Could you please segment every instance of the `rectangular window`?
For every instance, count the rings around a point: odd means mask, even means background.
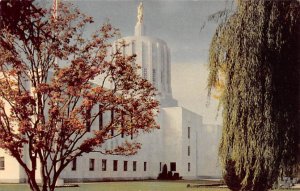
[[[131,141],[133,138],[133,128],[131,128],[130,131],[131,131],[130,135],[131,137]],[[133,123],[132,119],[132,115],[131,118],[131,125]]]
[[[190,172],[190,163],[188,163],[188,172]]]
[[[142,66],[148,66],[149,59],[148,50],[149,52],[148,47],[148,43],[146,42],[142,42],[142,56],[141,54],[142,58]]]
[[[152,81],[154,85],[156,82],[156,71],[157,70],[153,69],[152,74]]]
[[[125,121],[124,117],[124,113],[122,110],[121,115],[121,121],[122,119],[121,124],[121,137],[124,138],[124,121]]]
[[[172,171],[176,171],[176,162],[171,162],[170,165],[170,170]]]
[[[106,159],[102,159],[102,171],[106,171],[107,167],[107,160]]]
[[[148,75],[147,68],[143,68],[143,78],[146,79],[148,78]]]
[[[133,171],[136,171],[137,167],[137,162],[135,161],[133,161]]]
[[[147,162],[144,162],[144,171],[147,171]]]
[[[112,108],[111,113],[111,123],[115,122],[114,121],[114,111]],[[114,129],[111,129],[111,136],[114,136]]]
[[[90,132],[91,128],[91,109],[88,109],[86,112],[86,131]]]
[[[90,159],[89,162],[89,169],[90,171],[94,171],[95,164],[95,160],[94,159]]]
[[[158,51],[156,43],[153,43],[152,46],[152,63],[155,64],[158,62],[157,59],[157,49]]]
[[[0,157],[0,170],[5,170],[5,158],[4,157]]]
[[[190,146],[188,146],[188,156],[190,156]]]
[[[124,161],[124,171],[127,171],[128,161]]]
[[[74,158],[72,161],[72,168],[71,169],[72,171],[76,171],[77,165],[77,158]]]
[[[117,171],[118,167],[118,161],[117,160],[113,160],[113,171]]]
[[[188,127],[188,139],[190,139],[190,127]]]
[[[99,129],[100,131],[103,127],[103,116],[102,107],[103,106],[99,105]]]

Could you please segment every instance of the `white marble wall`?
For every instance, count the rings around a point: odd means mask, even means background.
[[[197,174],[199,177],[216,178],[220,178],[221,176],[221,169],[220,164],[218,158],[218,151],[219,143],[221,136],[222,127],[219,125],[210,125],[206,124],[199,130],[198,135],[198,139],[197,144],[199,145],[198,150],[198,159]]]

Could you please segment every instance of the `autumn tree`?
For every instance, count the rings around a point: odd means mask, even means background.
[[[24,1],[20,0],[1,0],[0,3],[0,28],[4,28],[4,27],[12,33],[18,35],[20,39],[21,38],[28,40],[33,37],[35,28],[37,27],[35,20],[30,20],[30,15],[38,14],[42,15],[42,11],[33,4],[33,0],[28,0]],[[0,44],[1,42],[3,47],[5,42],[1,41],[0,40]],[[5,47],[8,48],[10,47]]]
[[[300,3],[296,0],[277,1],[253,0],[244,1],[238,0],[236,4],[236,10],[229,18],[218,27],[212,41],[210,48],[208,88],[211,90],[223,83],[224,87],[220,99],[223,110],[223,131],[219,151],[219,155],[224,171],[224,178],[226,183],[231,190],[264,191],[270,189],[280,175],[292,176],[295,171],[296,157],[298,152],[299,136],[299,99],[300,77],[299,52]]]
[[[28,0],[24,1],[20,0],[1,0],[0,3],[0,13],[1,11],[0,18],[0,25],[1,27],[5,26],[11,30],[22,30],[18,27],[20,26],[24,27],[28,22],[28,28],[33,26],[29,26],[29,22],[30,22],[28,15],[37,14],[35,13],[40,13],[40,9],[39,11],[33,4],[33,0]],[[19,11],[14,11],[17,10]]]
[[[16,159],[26,173],[30,187],[34,191],[55,190],[55,184],[60,174],[69,163],[77,157],[90,152],[99,152],[103,154],[115,154],[128,155],[135,154],[141,145],[133,138],[141,132],[149,132],[158,127],[155,118],[157,112],[158,102],[154,99],[156,92],[152,85],[137,74],[139,67],[135,64],[135,55],[129,56],[122,55],[120,50],[111,51],[112,41],[119,32],[109,24],[105,24],[88,39],[84,33],[84,27],[89,23],[93,22],[91,17],[86,16],[77,9],[61,3],[57,16],[53,17],[53,10],[37,7],[41,14],[28,14],[25,22],[19,22],[18,26],[23,29],[25,36],[30,34],[31,38],[25,38],[6,26],[0,29],[0,94],[0,147]],[[109,151],[101,148],[105,142],[122,135],[134,137],[129,141],[125,141]],[[99,127],[94,125],[104,112],[113,112],[112,119],[108,122]],[[34,30],[24,27],[28,20],[34,22]],[[37,173],[39,169],[42,179],[41,188],[37,183]],[[123,41],[118,47],[127,46]],[[36,168],[40,162],[41,168]]]

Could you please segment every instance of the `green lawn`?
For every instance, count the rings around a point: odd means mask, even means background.
[[[188,183],[189,182],[183,181],[185,182],[180,181],[178,182],[146,181],[145,182],[141,181],[135,181],[133,182],[111,182],[89,183],[84,183],[79,185],[81,186],[77,187],[67,188],[58,188],[57,191],[229,191],[228,189],[222,188],[202,188],[204,187],[196,188],[188,188],[186,187]],[[21,184],[17,184],[13,185],[9,184],[0,184],[0,191],[30,191],[30,190],[27,185]],[[284,191],[290,191],[288,190],[281,190]]]

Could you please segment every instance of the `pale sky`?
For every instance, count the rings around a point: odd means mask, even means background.
[[[203,116],[205,123],[220,124],[221,118],[216,119],[217,113],[217,102],[212,100],[210,105],[206,107],[207,99],[207,92],[206,85],[208,72],[207,67],[209,45],[217,25],[213,22],[209,22],[202,31],[201,27],[210,15],[225,8],[226,4],[225,0],[168,0],[143,0],[144,10],[144,24],[146,28],[146,35],[162,39],[167,43],[171,51],[172,81],[173,97],[178,100],[179,105],[191,110]],[[108,19],[114,27],[119,28],[122,36],[132,36],[134,33],[134,28],[137,18],[137,7],[140,1],[132,0],[72,0],[71,3],[79,7],[81,11],[93,17],[95,22],[86,28],[87,32],[93,32]]]

